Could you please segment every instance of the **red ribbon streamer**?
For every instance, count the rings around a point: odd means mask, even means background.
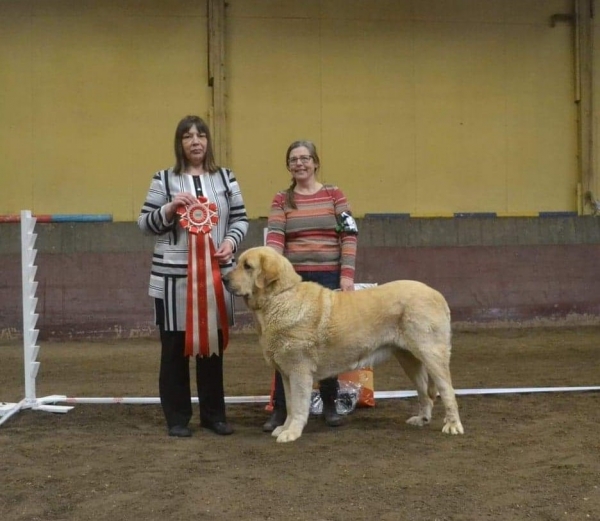
[[[219,353],[218,347],[218,329],[220,324],[223,338],[223,351],[227,347],[229,338],[228,329],[228,320],[224,292],[219,264],[215,257],[215,249],[210,232],[212,228],[218,221],[215,203],[209,203],[206,197],[198,197],[199,203],[185,208],[181,207],[177,210],[181,217],[180,223],[188,232],[188,267],[185,356],[208,356]],[[214,320],[208,313],[216,313]],[[216,310],[210,303],[216,303]]]

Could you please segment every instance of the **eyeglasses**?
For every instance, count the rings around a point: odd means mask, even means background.
[[[294,164],[298,161],[299,161],[303,164],[307,164],[311,161],[312,157],[313,156],[299,156],[297,157],[290,157],[287,162],[289,166],[290,165]]]

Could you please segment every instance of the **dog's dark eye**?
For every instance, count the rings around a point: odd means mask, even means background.
[[[243,268],[246,270],[251,270],[252,268],[252,267],[246,260],[243,264]]]

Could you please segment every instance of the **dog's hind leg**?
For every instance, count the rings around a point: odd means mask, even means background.
[[[429,423],[431,419],[433,406],[437,393],[434,383],[429,377],[425,367],[412,353],[404,350],[396,350],[394,354],[405,372],[414,385],[417,391],[419,404],[419,410],[417,415],[412,417],[407,420],[408,425],[423,426]]]
[[[306,371],[295,371],[287,377],[282,371],[282,378],[286,395],[287,417],[285,423],[273,431],[272,435],[277,437],[277,442],[288,442],[296,440],[301,436],[308,419],[310,407],[310,401],[313,383],[313,378],[311,373]]]

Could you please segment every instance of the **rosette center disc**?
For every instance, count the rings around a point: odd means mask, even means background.
[[[210,216],[208,207],[200,203],[189,206],[188,211],[187,210],[189,220],[191,224],[198,226],[202,226],[210,222]]]

